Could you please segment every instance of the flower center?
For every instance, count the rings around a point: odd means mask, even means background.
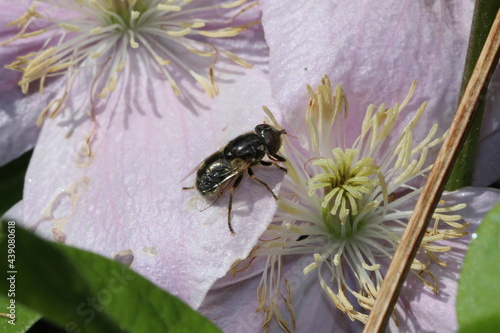
[[[312,162],[313,166],[318,166],[325,172],[317,174],[308,181],[309,191],[309,196],[315,195],[319,190],[323,190],[323,199],[321,205],[323,209],[323,219],[330,234],[337,238],[348,238],[357,230],[358,226],[354,224],[355,218],[366,203],[364,199],[365,195],[371,193],[379,183],[375,178],[379,168],[369,156],[358,160],[359,149],[348,149],[344,152],[341,148],[335,148],[332,152],[333,158],[321,158]]]
[[[228,26],[235,18],[255,5],[254,3],[241,7],[247,0],[206,5],[188,0],[91,0],[67,1],[41,0],[33,3],[22,17],[8,24],[16,25],[21,29],[18,34],[0,45],[5,45],[19,39],[33,40],[35,48],[41,39],[40,35],[46,36],[40,49],[18,57],[7,68],[22,72],[22,77],[19,83],[23,93],[27,93],[31,83],[39,80],[41,94],[47,77],[66,75],[67,88],[64,95],[52,101],[42,113],[40,118],[44,118],[46,114],[55,115],[65,100],[71,84],[80,69],[90,70],[92,81],[87,85],[92,98],[103,98],[115,90],[120,74],[127,65],[132,52],[141,52],[135,59],[145,63],[145,68],[153,68],[150,74],[168,82],[175,94],[180,95],[181,91],[176,81],[184,74],[194,80],[212,97],[218,92],[214,77],[214,66],[218,58],[222,56],[244,67],[252,67],[249,63],[238,57],[226,49],[214,46],[209,39],[234,37],[257,22]],[[44,9],[36,11],[41,4]]]
[[[129,29],[137,28],[132,24],[134,20],[132,16],[136,16],[138,17],[142,14],[147,11],[148,7],[148,3],[143,0],[135,0],[130,1],[116,0],[111,0],[106,2],[105,6],[103,7],[113,13],[117,14],[122,20],[117,19],[114,15],[111,14],[108,16],[110,23],[115,24],[121,25],[122,24]]]

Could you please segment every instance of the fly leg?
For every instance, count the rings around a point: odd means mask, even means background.
[[[276,201],[278,198],[274,193],[270,187],[264,182],[255,176],[251,168],[248,168],[248,173],[250,177],[258,182],[264,186],[273,196]]]
[[[285,158],[277,154],[273,154],[275,155],[268,155],[270,159],[274,160],[275,161],[284,162],[288,161]]]
[[[270,162],[261,160],[260,163],[265,166],[269,166],[273,165],[279,169],[285,172],[286,173],[287,173],[287,169],[274,162]]]
[[[232,227],[231,222],[232,201],[233,195],[234,190],[235,190],[241,181],[243,176],[241,173],[235,181],[230,190],[229,200],[228,205],[228,226],[231,233],[232,234],[234,235],[235,233]]]

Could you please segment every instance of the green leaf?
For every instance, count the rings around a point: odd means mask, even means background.
[[[0,317],[0,332],[5,333],[19,333],[26,332],[33,324],[39,320],[41,316],[35,312],[20,304],[15,304],[15,312],[16,318],[14,322],[9,319],[4,317]],[[10,306],[10,298],[8,298],[6,292],[2,292],[0,295],[0,312],[5,314],[9,314],[10,310],[8,307]]]
[[[23,154],[23,155],[0,168],[0,216],[3,216],[5,212],[22,199],[25,175],[32,155],[32,151],[30,151]]]
[[[212,323],[175,297],[167,293],[136,273],[119,263],[92,253],[43,240],[18,226],[13,227],[4,222],[0,239],[0,252],[7,253],[8,239],[15,239],[15,258],[14,267],[8,267],[11,263],[2,257],[0,264],[0,291],[8,289],[8,276],[14,276],[16,289],[15,300],[36,311],[68,331],[83,332],[220,332]],[[18,273],[7,273],[13,270]]]
[[[466,255],[459,283],[457,299],[457,309],[458,321],[462,332],[500,332],[500,289],[498,285],[500,274],[500,204],[498,204],[487,214],[477,231],[477,237],[472,242]]]
[[[489,318],[481,318],[473,322],[466,326],[460,328],[459,333],[479,333],[477,332],[486,333],[498,333],[500,329],[500,319],[498,314],[494,316]]]
[[[460,95],[461,97],[469,81],[492,25],[497,12],[500,7],[500,0],[476,0],[467,55],[464,70]],[[471,185],[472,177],[479,139],[479,133],[482,121],[485,102],[485,89],[478,107],[477,115],[473,121],[468,135],[464,144],[462,147],[446,186],[446,190],[451,191],[467,186]]]

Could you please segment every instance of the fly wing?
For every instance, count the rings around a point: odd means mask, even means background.
[[[203,165],[204,161],[201,162],[185,176],[179,181],[179,184],[183,182],[192,175],[196,172],[197,172],[199,168]]]
[[[179,183],[181,183],[183,182],[192,175],[196,172],[205,164],[211,159],[217,156],[222,153],[222,149],[220,149],[202,161],[194,168],[179,181]]]

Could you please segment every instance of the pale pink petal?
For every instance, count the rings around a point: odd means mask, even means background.
[[[387,1],[382,3],[370,1],[332,1],[314,2],[303,0],[290,2],[284,1],[264,0],[263,5],[263,23],[266,39],[270,48],[270,71],[273,93],[287,120],[297,129],[304,128],[302,117],[294,118],[301,113],[309,98],[304,86],[306,82],[315,89],[323,75],[327,74],[333,84],[342,84],[348,99],[352,128],[357,129],[365,113],[366,107],[371,103],[378,105],[383,102],[390,106],[404,98],[412,81],[417,80],[417,90],[407,109],[406,117],[410,117],[424,101],[428,101],[427,111],[418,126],[423,130],[414,131],[416,139],[426,135],[433,123],[438,122],[442,133],[449,124],[456,107],[467,46],[473,6],[473,2],[448,1],[444,2]],[[403,125],[407,119],[401,119]]]
[[[23,207],[23,201],[20,201],[13,206],[1,217],[4,220],[22,221]]]
[[[302,273],[303,268],[311,262],[311,256],[289,256],[284,258],[284,275],[291,284],[293,301],[296,314],[296,328],[293,332],[361,332],[363,325],[358,321],[352,321],[333,305],[319,285],[317,276],[314,272],[308,275]],[[199,310],[203,315],[210,319],[225,332],[263,332],[264,312],[255,312],[258,306],[257,297],[257,289],[262,275],[258,275],[243,281],[234,283],[226,287],[211,289]],[[281,314],[289,324],[292,320],[281,297],[279,303]],[[269,328],[269,332],[283,332],[274,317]],[[232,279],[231,274],[224,279]]]
[[[276,202],[264,187],[246,178],[234,194],[233,225],[237,235],[232,236],[227,227],[227,196],[205,211],[199,212],[190,201],[196,191],[182,191],[181,187],[194,185],[194,175],[182,182],[183,178],[205,158],[239,134],[250,131],[265,119],[261,105],[271,105],[270,90],[267,76],[258,68],[247,70],[226,62],[220,63],[224,70],[216,71],[220,94],[212,100],[201,89],[191,88],[181,99],[174,96],[168,84],[149,75],[145,64],[137,58],[131,58],[132,68],[126,67],[117,89],[106,103],[96,108],[96,125],[85,118],[71,119],[86,96],[74,96],[71,100],[74,110],[66,109],[65,114],[45,123],[28,171],[24,199],[24,217],[27,224],[46,237],[112,257],[119,252],[131,250],[135,259],[131,267],[161,287],[182,298],[195,308],[201,303],[207,291],[216,279],[223,277],[235,260],[245,258],[270,221],[276,209]],[[276,168],[256,168],[256,174],[276,191],[284,173]],[[83,150],[85,139],[95,126],[96,131],[92,141],[93,160],[87,161],[84,157]]]
[[[94,99],[90,108],[91,88],[99,85],[92,70],[101,70],[104,66],[96,68],[94,60],[87,58],[74,67],[76,76],[66,100],[56,117],[45,121],[27,173],[22,207],[24,224],[47,238],[117,258],[126,250],[133,254],[132,268],[186,301],[196,308],[214,281],[224,275],[235,260],[246,257],[270,221],[276,209],[276,202],[268,191],[259,184],[246,179],[235,192],[233,208],[233,226],[237,234],[232,237],[227,226],[227,195],[207,210],[200,212],[191,201],[196,191],[182,191],[182,187],[194,184],[194,175],[183,182],[184,177],[204,159],[237,135],[250,131],[265,118],[260,106],[266,104],[273,109],[267,72],[267,50],[259,24],[239,34],[239,38],[213,42],[222,45],[255,65],[251,70],[236,65],[219,53],[214,77],[220,94],[211,100],[201,86],[181,68],[180,62],[173,63],[169,72],[175,79],[183,93],[181,97],[174,96],[172,88],[152,59],[152,55],[143,48],[127,53],[127,65],[120,73],[116,90],[106,99]],[[277,193],[284,173],[276,168],[256,168],[256,174]],[[233,17],[239,9],[234,9],[222,19],[236,25],[260,20],[259,8],[255,7],[241,15]],[[28,38],[15,43],[8,61],[33,47],[40,48],[41,40]],[[191,65],[193,54],[183,49],[179,55]],[[41,110],[48,102],[39,98],[36,105]],[[193,64],[207,70],[198,57]],[[15,104],[13,109],[17,115],[24,106]],[[61,96],[64,92],[61,86],[53,91]],[[205,6],[200,1],[185,6]],[[210,57],[204,57],[210,66],[214,60]],[[206,0],[207,7],[214,6],[213,1]],[[206,41],[202,36],[195,36],[196,40]],[[61,13],[54,12],[55,19]]]

